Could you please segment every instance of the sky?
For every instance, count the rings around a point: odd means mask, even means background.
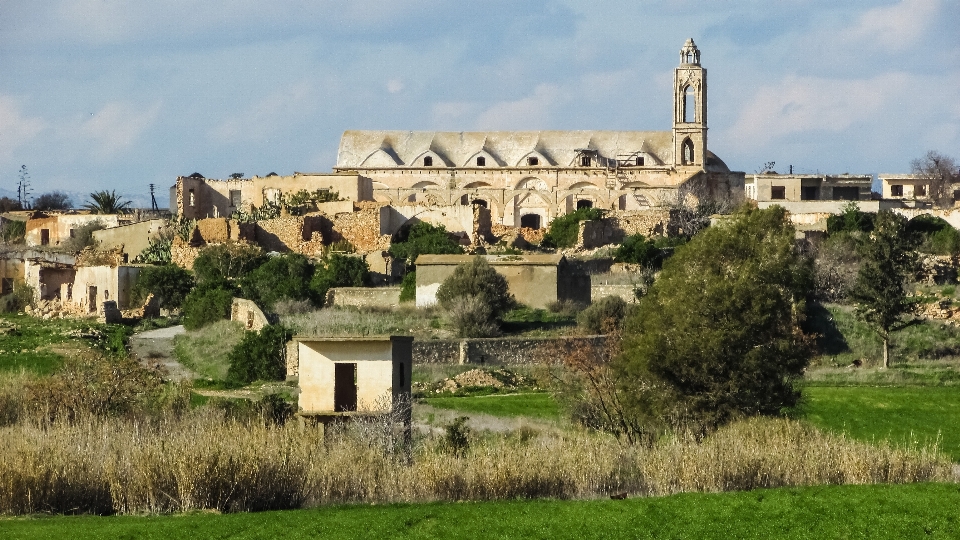
[[[753,173],[772,160],[778,172],[871,174],[910,171],[910,161],[933,149],[960,160],[960,0],[845,1],[827,0],[649,0],[597,1],[281,0],[177,0],[132,2],[124,0],[0,0],[0,195],[15,195],[22,165],[26,165],[34,195],[62,189],[80,198],[94,190],[112,189],[141,205],[149,205],[149,183],[157,185],[159,206],[167,206],[167,190],[179,176],[199,172],[209,178],[332,170],[341,133],[350,129],[444,130],[667,130],[671,129],[672,78],[684,40],[694,38],[708,73],[708,147],[733,169]]]

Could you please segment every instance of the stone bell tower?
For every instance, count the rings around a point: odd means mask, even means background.
[[[707,144],[707,91],[706,70],[700,66],[700,52],[692,38],[686,41],[680,52],[680,65],[675,69],[674,82],[674,118],[673,127],[674,149],[674,165],[704,167]]]

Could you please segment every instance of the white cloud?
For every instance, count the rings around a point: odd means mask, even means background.
[[[160,101],[147,108],[141,108],[129,103],[119,102],[111,102],[82,122],[76,129],[75,134],[89,140],[94,143],[93,153],[98,160],[107,160],[118,153],[131,147],[140,137],[156,120],[161,108]]]
[[[394,94],[401,92],[405,88],[405,84],[401,80],[397,79],[391,79],[386,83],[386,88],[389,93]]]
[[[12,97],[0,95],[0,161],[8,161],[12,159],[16,150],[40,134],[46,127],[46,122],[40,118],[23,116],[17,103]]]
[[[863,14],[849,32],[848,41],[854,43],[863,40],[868,40],[884,48],[892,50],[904,50],[916,44],[926,35],[926,29],[938,14],[940,7],[940,0],[904,0],[897,4],[871,9]]]
[[[543,129],[550,125],[555,108],[565,101],[564,93],[557,85],[541,84],[536,87],[531,95],[518,100],[497,102],[490,106],[480,113],[475,122],[476,130],[524,130]]]
[[[284,87],[258,101],[238,116],[227,119],[211,130],[207,135],[212,139],[224,142],[251,141],[260,141],[288,127],[295,122],[302,121],[308,113],[315,109],[317,96],[310,84],[302,82]]]

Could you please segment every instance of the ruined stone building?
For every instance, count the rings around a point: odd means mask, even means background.
[[[381,220],[380,235],[391,235],[403,222],[416,218],[447,225],[449,230],[473,233],[465,224],[474,217],[468,208],[476,204],[489,209],[491,224],[540,229],[554,218],[585,206],[626,212],[662,208],[690,198],[743,198],[744,173],[731,171],[707,146],[707,72],[700,64],[700,52],[691,38],[681,48],[681,63],[674,71],[673,129],[669,131],[555,131],[473,132],[346,131],[341,138],[334,173],[296,173],[292,176],[271,175],[246,179],[212,180],[197,174],[179,178],[171,190],[171,212],[186,219],[226,217],[282,199],[296,192],[324,190],[338,195],[336,201],[323,203],[319,211],[329,215],[354,211],[358,202],[377,202],[394,208],[394,218]],[[432,215],[420,217],[426,207],[437,210]]]
[[[700,63],[700,52],[691,38],[680,51],[680,65],[674,70],[672,131],[554,131],[476,132],[346,131],[341,138],[335,171],[342,173],[352,172],[371,180],[374,199],[391,205],[419,202],[436,206],[480,204],[491,210],[493,223],[541,229],[555,217],[586,206],[615,210],[639,210],[672,205],[682,196],[742,198],[744,173],[731,172],[722,160],[709,151],[707,143],[707,73]]]

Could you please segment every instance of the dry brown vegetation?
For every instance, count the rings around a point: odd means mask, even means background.
[[[151,420],[88,417],[71,423],[26,421],[0,429],[0,512],[7,514],[52,513],[156,513],[209,509],[235,511],[293,508],[333,503],[503,499],[545,497],[588,498],[623,492],[639,495],[659,495],[689,491],[725,491],[768,487],[824,484],[934,481],[950,479],[951,463],[932,447],[905,448],[856,442],[789,420],[753,419],[730,425],[699,443],[684,437],[670,438],[650,447],[618,444],[613,438],[586,432],[539,433],[529,428],[508,434],[474,434],[466,452],[452,452],[441,435],[416,439],[408,455],[379,429],[361,426],[333,429],[324,437],[321,429],[292,422],[277,427],[273,422],[232,420],[211,407]]]

